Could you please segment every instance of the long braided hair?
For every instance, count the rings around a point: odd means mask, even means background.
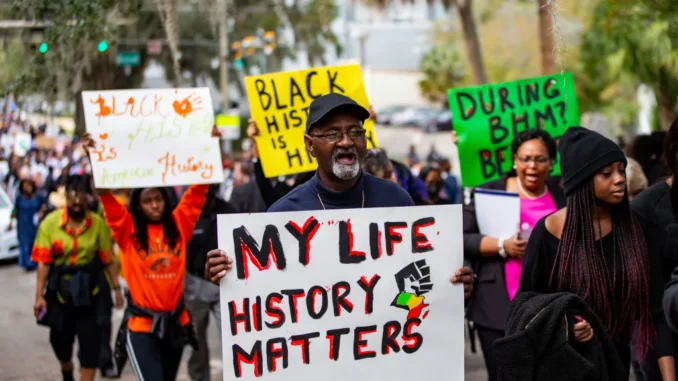
[[[630,333],[633,322],[638,321],[639,334],[637,349],[641,360],[654,339],[654,327],[650,306],[649,263],[645,242],[640,228],[631,213],[627,193],[620,204],[610,206],[613,241],[613,269],[621,268],[621,275],[617,277],[617,271],[610,273],[603,254],[603,241],[595,238],[596,225],[600,229],[600,218],[597,214],[597,201],[595,196],[593,178],[572,192],[567,198],[567,212],[562,234],[550,280],[551,286],[561,291],[571,292],[581,297],[598,316],[612,338],[630,339]],[[615,288],[621,288],[621,305],[613,310],[613,302],[611,297]],[[619,312],[622,316],[614,316],[615,312]]]

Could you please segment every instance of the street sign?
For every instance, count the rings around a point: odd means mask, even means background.
[[[215,119],[215,123],[218,129],[222,135],[222,139],[229,140],[236,140],[240,138],[240,116],[232,114],[218,114]]]
[[[163,41],[155,39],[157,40],[149,40],[147,43],[147,53],[150,55],[157,55],[161,53],[162,49],[162,42]]]
[[[117,66],[140,66],[140,53],[137,51],[128,51],[126,52],[118,52],[117,57]]]

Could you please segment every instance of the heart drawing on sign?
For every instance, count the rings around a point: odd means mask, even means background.
[[[103,134],[99,134],[100,139],[102,140],[106,140],[108,136],[108,133],[101,133]]]

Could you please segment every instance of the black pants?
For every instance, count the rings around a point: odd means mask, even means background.
[[[503,331],[482,327],[477,325],[474,327],[479,338],[488,374],[488,381],[496,381],[497,377],[499,364],[494,349],[494,342],[499,339],[504,337],[505,332]]]
[[[161,340],[149,334],[141,333],[136,333],[127,331],[127,350],[130,363],[139,381],[175,381],[181,360],[183,348],[176,349],[171,347],[169,340]]]
[[[89,368],[96,369],[99,362],[102,335],[101,330],[101,326],[97,324],[95,315],[92,308],[86,307],[80,307],[73,310],[72,318],[65,319],[60,330],[53,328],[50,329],[50,343],[58,360],[62,362],[68,362],[72,360],[73,350],[75,338],[77,335],[79,348],[78,355],[81,368]]]

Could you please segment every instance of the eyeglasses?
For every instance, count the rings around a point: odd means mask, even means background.
[[[550,159],[547,157],[533,157],[535,158],[529,157],[519,157],[517,158],[520,163],[524,165],[528,165],[532,162],[533,162],[537,165],[545,165],[549,163]]]
[[[344,135],[345,134],[352,140],[355,142],[364,139],[366,136],[366,129],[352,129],[345,133],[342,132],[334,130],[321,134],[309,135],[315,138],[319,138],[330,144],[336,143],[342,140]]]

